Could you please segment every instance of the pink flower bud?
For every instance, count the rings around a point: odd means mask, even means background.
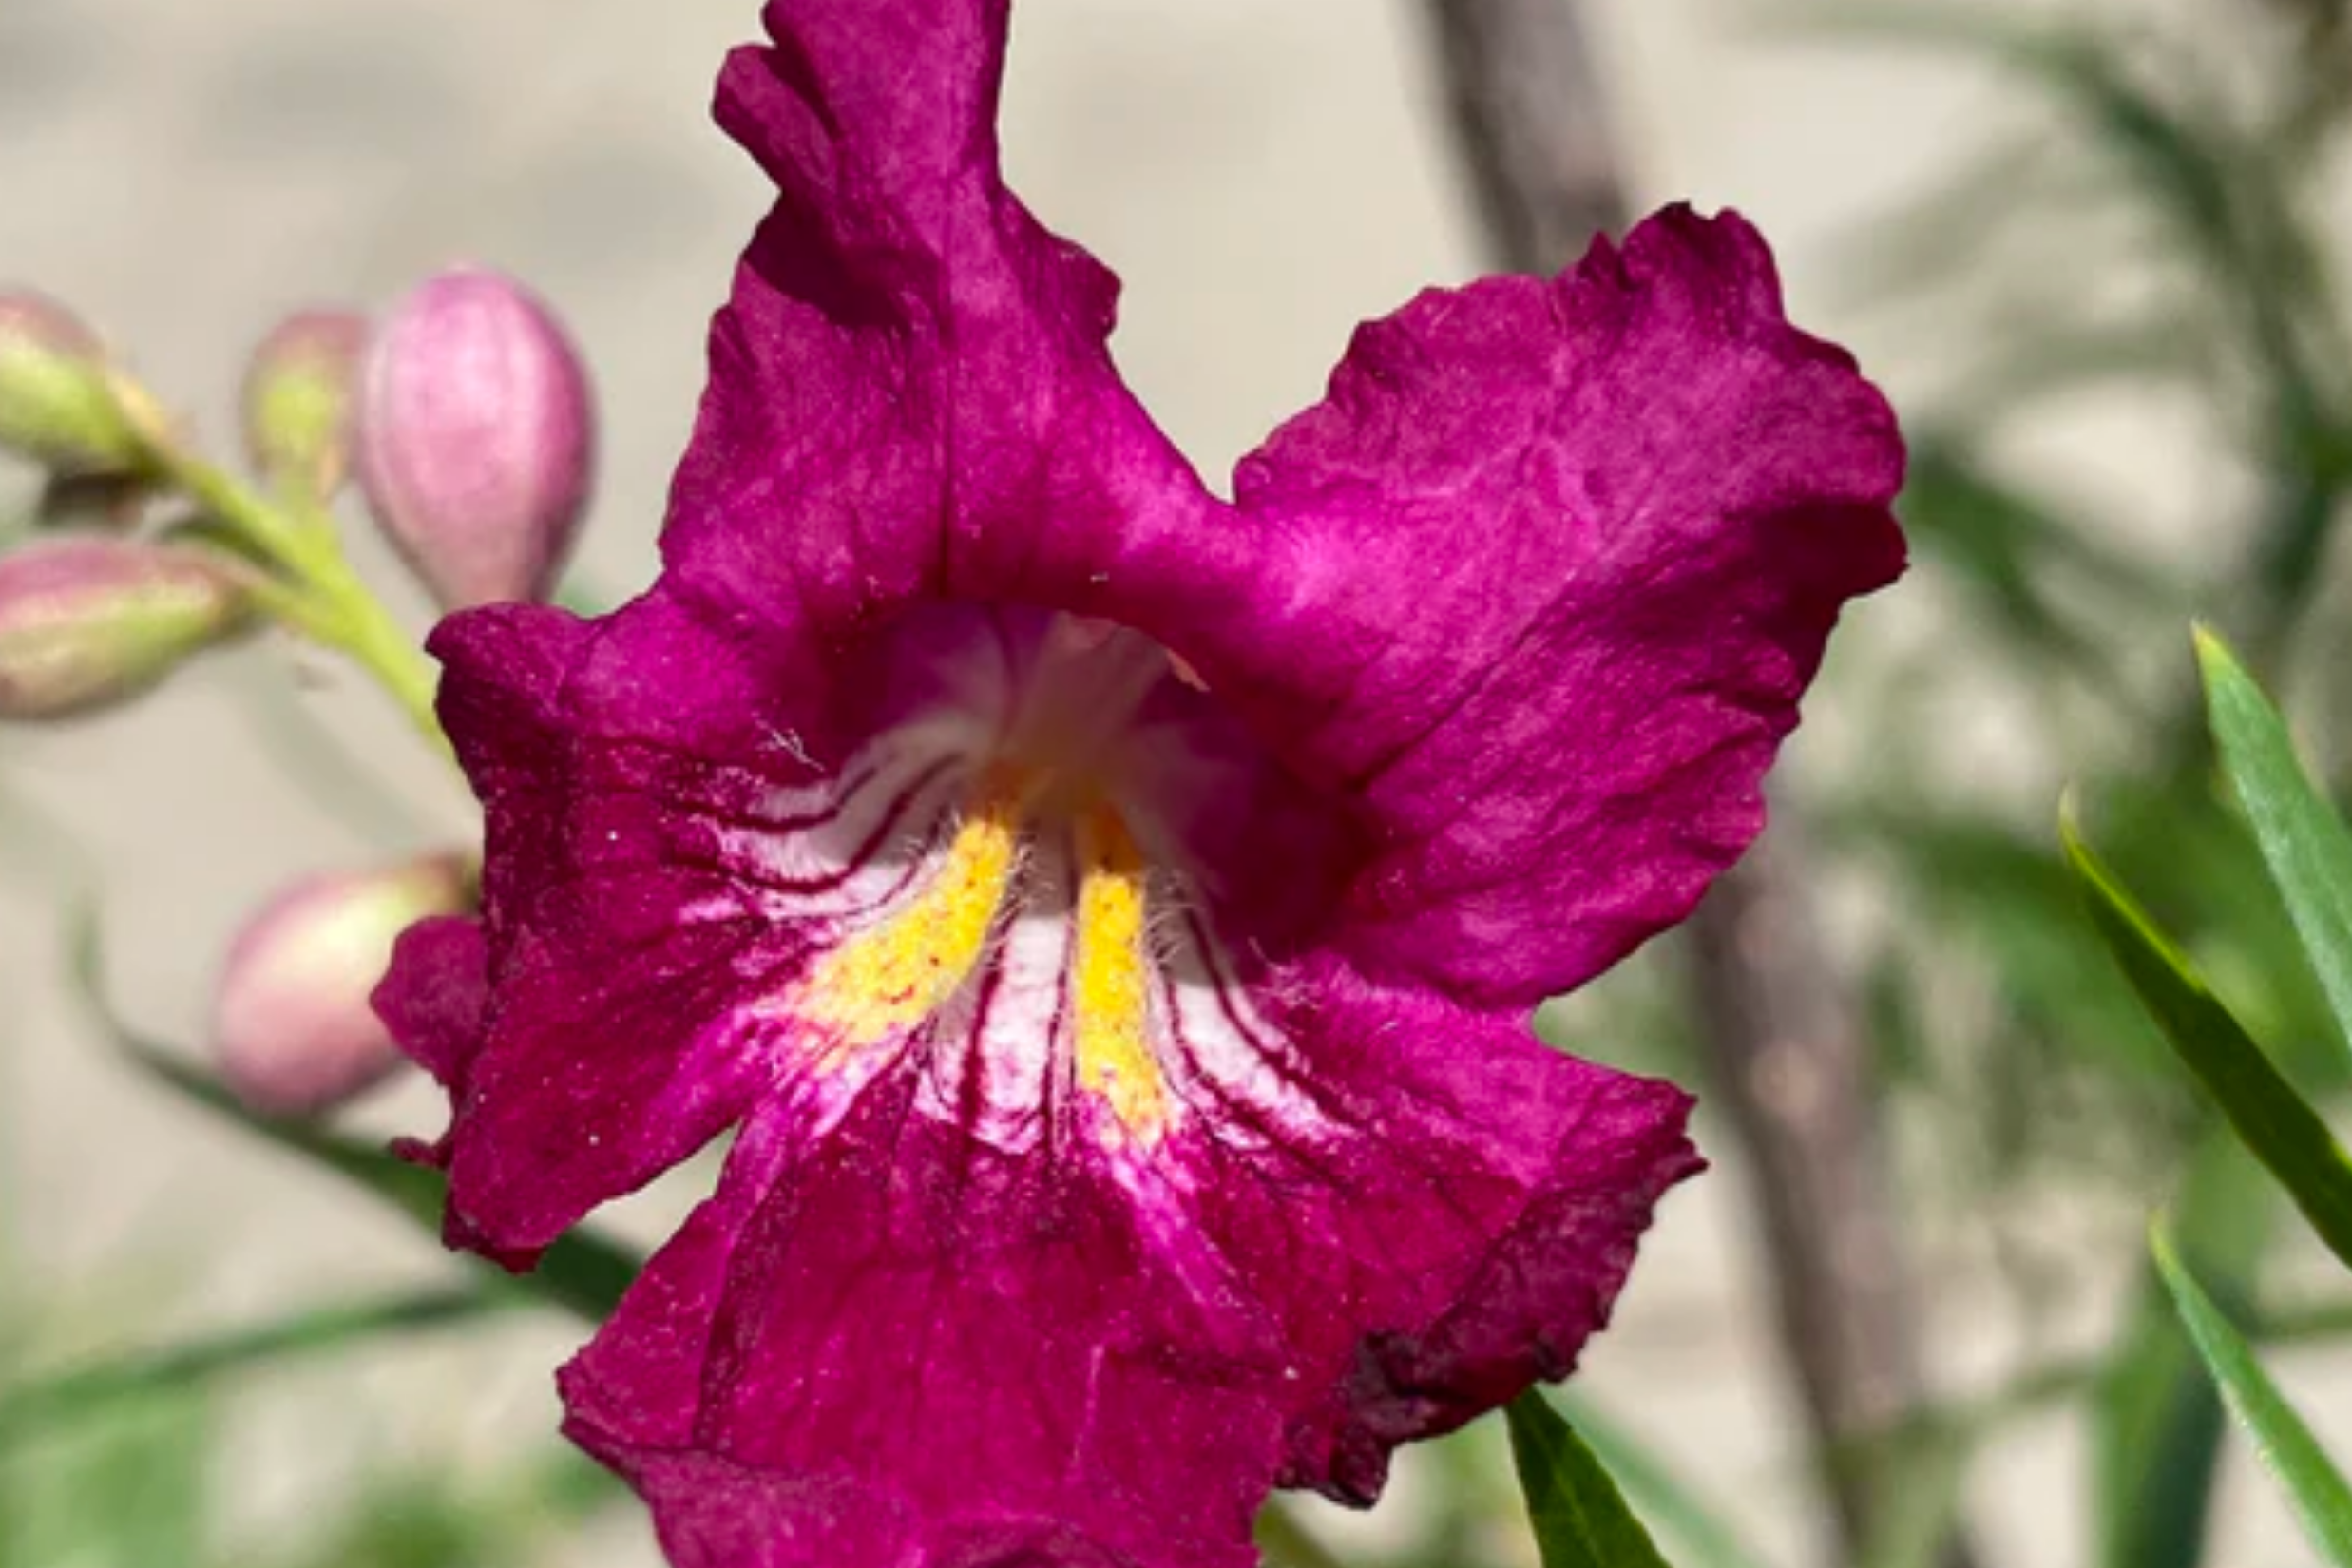
[[[96,333],[62,303],[37,291],[22,288],[0,289],[0,339],[22,342],[66,357],[102,362],[105,356],[103,343]]]
[[[196,550],[98,537],[63,537],[28,544],[0,558],[0,720],[49,719],[86,713],[126,699],[153,686],[187,657],[241,630],[248,617],[247,596],[218,559]]]
[[[385,870],[314,874],[284,889],[249,920],[236,939],[223,966],[215,1000],[212,1042],[223,1081],[247,1106],[272,1116],[314,1116],[341,1104],[391,1075],[405,1060],[371,1006],[371,993],[382,977],[398,935],[420,919],[466,911],[473,904],[468,870],[462,856],[444,854]]]
[[[29,290],[0,290],[0,448],[54,469],[74,473],[120,473],[144,468],[146,444],[140,422],[126,406],[97,336],[64,306]]]
[[[242,431],[253,468],[265,477],[324,499],[339,487],[349,467],[355,392],[371,329],[365,317],[348,310],[309,310],[288,317],[265,337],[250,361],[241,391]]]
[[[546,306],[516,281],[488,270],[466,268],[441,274],[416,288],[384,323],[370,351],[363,377],[358,470],[373,514],[446,608],[547,596],[572,543],[588,498],[593,462],[593,411],[584,367]]]

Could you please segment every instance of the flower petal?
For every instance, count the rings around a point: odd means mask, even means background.
[[[1190,556],[1183,543],[1215,503],[1120,384],[1105,346],[1115,316],[1117,278],[1083,251],[1045,231],[1002,184],[993,119],[1005,51],[1006,0],[794,0],[767,9],[774,48],[737,50],[719,81],[717,117],[777,182],[779,201],[749,248],[711,337],[712,379],[674,489],[663,554],[687,592],[791,628],[818,647],[845,638],[912,597],[997,598],[1116,616],[1129,593],[1158,593]]]
[[[1502,277],[1430,294],[1359,333],[1324,402],[1288,424],[1238,469],[1237,503],[1259,523],[1272,554],[1255,602],[1229,618],[1159,630],[1305,778],[1357,799],[1386,848],[1350,897],[1358,960],[1504,1005],[1571,989],[1683,914],[1762,826],[1761,782],[1844,601],[1892,580],[1903,557],[1888,505],[1900,485],[1903,452],[1891,412],[1845,354],[1787,325],[1769,252],[1743,220],[1673,209],[1552,281]]]
[[[1084,1171],[1058,1172],[1040,1156],[1007,1157],[916,1109],[918,1080],[908,1073],[876,1082],[821,1139],[775,1116],[755,1120],[737,1140],[719,1192],[656,1259],[615,1318],[562,1376],[571,1436],[643,1489],[678,1568],[939,1561],[1249,1564],[1247,1520],[1275,1468],[1276,1424],[1264,1404],[1219,1394],[1230,1370],[1186,1366],[1183,1348],[1203,1337],[1168,1320],[1189,1310],[1156,1288],[1132,1219],[1115,1192]],[[1091,1536],[1093,1555],[987,1556],[950,1542]],[[746,1479],[723,1499],[702,1489],[714,1467]]]
[[[467,1051],[430,1023],[402,1030],[398,1020],[432,1009],[411,988],[433,984],[431,947],[405,950],[382,1000],[399,1036],[453,1088],[454,1122],[447,1139],[452,1240],[522,1263],[598,1203],[632,1190],[691,1154],[736,1119],[766,1066],[731,1014],[751,978],[796,961],[798,937],[749,906],[738,870],[716,845],[729,823],[755,823],[782,791],[809,785],[815,765],[766,737],[804,717],[748,666],[738,647],[660,597],[651,596],[593,625],[543,606],[498,605],[449,619],[431,641],[446,666],[440,712],[486,807],[487,843],[483,949],[495,1004],[481,1014],[481,1038]]]
[[[1393,1444],[1458,1425],[1542,1377],[1562,1375],[1605,1315],[1657,1195],[1697,1164],[1682,1136],[1683,1096],[1546,1052],[1518,1027],[1331,974],[1291,973],[1243,999],[1227,981],[1208,981],[1178,1028],[1197,1061],[1186,1130],[1153,1149],[1121,1151],[1069,1136],[1007,1149],[928,1109],[921,1069],[879,1075],[829,1124],[776,1105],[756,1113],[734,1150],[720,1190],[651,1266],[619,1313],[563,1375],[571,1435],[636,1482],[680,1568],[884,1562],[1170,1567],[1253,1563],[1248,1521],[1272,1484],[1315,1485],[1358,1502],[1376,1495]],[[1231,1042],[1211,1037],[1241,1027],[1300,1030],[1277,1054],[1301,1078],[1270,1091],[1264,1072],[1219,1076]]]
[[[1668,1189],[1704,1167],[1683,1133],[1692,1100],[1673,1085],[1616,1072],[1543,1047],[1519,1021],[1472,1013],[1424,990],[1394,990],[1320,959],[1254,985],[1221,976],[1215,1019],[1191,1012],[1196,1054],[1218,1024],[1290,1045],[1281,1058],[1316,1107],[1309,1121],[1285,1127],[1281,1111],[1256,1113],[1264,1149],[1238,1148],[1229,1133],[1203,1145],[1199,1158],[1215,1173],[1195,1200],[1205,1236],[1282,1323],[1295,1365],[1346,1367],[1337,1379],[1303,1378],[1289,1410],[1283,1485],[1314,1487],[1347,1502],[1376,1499],[1395,1445],[1452,1430],[1541,1381],[1568,1376],[1585,1341],[1603,1327],[1656,1204]],[[1230,1079],[1210,1092],[1237,1112]]]
[[[385,975],[371,997],[373,1007],[401,1050],[454,1095],[462,1093],[482,1042],[489,999],[487,941],[481,920],[467,915],[421,920],[400,935]],[[437,1154],[413,1146],[411,1151],[441,1163]]]

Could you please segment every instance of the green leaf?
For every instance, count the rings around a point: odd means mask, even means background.
[[[1743,1542],[1713,1503],[1700,1494],[1688,1477],[1678,1474],[1673,1464],[1625,1426],[1595,1407],[1589,1400],[1573,1400],[1562,1413],[1628,1496],[1683,1549],[1691,1568],[1762,1568],[1763,1558]]]
[[[527,1298],[518,1287],[499,1282],[487,1287],[438,1291],[347,1306],[312,1309],[292,1317],[200,1340],[90,1363],[58,1374],[0,1385],[0,1450],[10,1442],[171,1389],[202,1386],[286,1357],[315,1353],[390,1332],[411,1332],[471,1321]]]
[[[194,1390],[158,1390],[114,1406],[106,1418],[78,1429],[71,1441],[30,1446],[0,1456],[0,1481],[6,1481],[10,1512],[0,1520],[0,1560],[15,1568],[145,1568],[196,1561],[210,1523],[213,1471],[220,1449],[220,1425],[211,1405]]]
[[[1993,612],[2002,632],[2027,652],[2053,664],[2110,678],[2107,646],[2067,619],[2036,555],[2043,542],[2063,536],[2066,526],[2018,495],[2002,488],[1942,447],[1918,444],[1900,506],[1906,533],[1922,550],[1932,550]]]
[[[2066,854],[2078,879],[2091,918],[2116,960],[2183,1061],[2189,1067],[2247,1146],[2282,1183],[2323,1242],[2352,1268],[2352,1161],[2320,1119],[2212,993],[2185,956],[2155,926],[2116,878],[2082,840],[2069,812],[2060,824]]]
[[[326,1527],[296,1533],[276,1532],[256,1542],[239,1543],[212,1560],[226,1568],[500,1568],[519,1562],[558,1559],[548,1549],[570,1535],[574,1526],[624,1495],[620,1479],[576,1452],[556,1451],[485,1481],[479,1464],[415,1470],[405,1467],[370,1477]]]
[[[2260,1366],[2241,1335],[2181,1262],[2161,1223],[2151,1231],[2152,1258],[2200,1355],[2220,1386],[2231,1413],[2254,1439],[2260,1459],[2284,1485],[2313,1543],[2334,1568],[2352,1568],[2352,1489]]]
[[[2204,1559],[2227,1426],[2227,1414],[2151,1266],[2145,1269],[2117,1348],[2094,1383],[2091,1415],[2096,1561],[2104,1568],[2193,1568]],[[2189,1160],[2175,1198],[2183,1235],[2193,1243],[2208,1276],[2241,1292],[2248,1287],[2270,1238],[2277,1188],[2227,1129],[2215,1126],[2200,1141]]]
[[[1963,1521],[1966,1483],[1985,1434],[1955,1422],[1928,1420],[1914,1424],[1902,1440],[1841,1447],[1840,1456],[1868,1481],[1873,1502],[1864,1540],[1856,1556],[1860,1568],[1930,1568],[1946,1560]]]
[[[150,1079],[193,1104],[335,1173],[405,1214],[425,1230],[438,1234],[444,1204],[444,1179],[436,1173],[407,1163],[378,1146],[357,1141],[305,1121],[265,1117],[248,1109],[209,1075],[133,1029],[111,1005],[104,985],[102,947],[94,909],[85,909],[71,929],[72,986],[118,1054]],[[534,1271],[518,1282],[553,1303],[597,1323],[609,1316],[643,1265],[630,1251],[583,1230],[574,1230],[550,1246]]]
[[[2225,1423],[2209,1381],[2197,1374],[2176,1324],[2142,1323],[2128,1335],[2124,1348],[2096,1388],[2094,1406],[2094,1503],[2099,1548],[2096,1559],[2105,1568],[2192,1568],[2202,1560]]]
[[[2284,720],[2221,639],[2200,626],[2194,635],[2212,731],[2224,767],[2252,826],[2265,861],[2293,920],[2310,964],[2324,991],[2343,1040],[2352,1045],[2352,834],[2310,783],[2296,755]]]
[[[2096,635],[2098,601],[2112,599],[2145,607],[2170,598],[2162,579],[2127,552],[2107,545],[2080,519],[1994,475],[1967,439],[1933,429],[1915,434],[1900,509],[1907,533],[1922,553],[1932,553],[1989,608],[1998,628],[2019,652],[2093,679],[2110,702],[2129,703],[2132,695],[2116,676],[2112,640]]]
[[[1665,1561],[1597,1458],[1538,1389],[1528,1389],[1507,1406],[1506,1413],[1515,1462],[1543,1568],[1666,1568]]]

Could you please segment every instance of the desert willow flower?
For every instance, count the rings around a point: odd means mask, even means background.
[[[1563,274],[1433,290],[1356,335],[1329,393],[1242,462],[1230,503],[1212,495],[1121,384],[1107,352],[1116,279],[1036,221],[1000,180],[992,122],[1006,40],[1004,0],[775,0],[772,48],[738,51],[721,75],[717,114],[779,188],[711,334],[711,380],[672,494],[655,587],[606,619],[504,604],[443,622],[441,714],[487,809],[486,909],[407,936],[378,1005],[452,1091],[453,1123],[422,1156],[448,1168],[449,1237],[521,1267],[583,1215],[736,1129],[719,1184],[561,1379],[573,1437],[634,1482],[681,1568],[1252,1565],[1249,1520],[1275,1485],[1368,1501],[1396,1444],[1446,1430],[1569,1368],[1608,1312],[1659,1195],[1694,1170],[1682,1092],[1546,1049],[1525,1019],[1682,916],[1762,826],[1759,786],[1843,603],[1901,570],[1896,423],[1847,356],[1788,326],[1765,244],[1742,220],[1668,210]]]

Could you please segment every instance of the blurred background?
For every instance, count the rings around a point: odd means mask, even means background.
[[[1573,1403],[1678,1562],[1717,1568],[2291,1564],[2309,1555],[2146,1292],[2142,1228],[2163,1203],[2337,1452],[2351,1449],[2352,1314],[2195,1097],[2081,921],[2054,851],[2061,787],[2289,1070],[2328,1092],[2319,1003],[2247,847],[2210,790],[2185,625],[2207,615],[2235,636],[2330,777],[2346,768],[2344,578],[2332,535],[2352,473],[2352,323],[2339,296],[2352,227],[2352,45],[2328,0],[1955,0],[1945,9],[1863,0],[1832,12],[1726,0],[1550,0],[1531,43],[1496,0],[1020,0],[1005,128],[1012,177],[1036,209],[1126,277],[1120,362],[1171,433],[1212,476],[1313,397],[1355,322],[1495,264],[1564,266],[1588,227],[1673,200],[1740,208],[1775,242],[1796,321],[1854,349],[1902,410],[1914,444],[1912,576],[1852,614],[1781,774],[1772,846],[1693,925],[1543,1020],[1564,1045],[1698,1087],[1712,1174],[1672,1196]],[[73,982],[70,910],[97,901],[106,987],[139,1029],[199,1050],[220,957],[246,911],[292,877],[466,838],[470,809],[375,692],[328,660],[268,639],[210,661],[124,717],[0,735],[0,1555],[8,1568],[194,1565],[643,1568],[658,1561],[641,1515],[560,1445],[549,1371],[584,1330],[533,1310],[205,1364],[121,1359],[447,1285],[462,1272],[396,1214],[159,1091],[105,1049]],[[480,259],[529,278],[569,322],[597,376],[605,441],[580,592],[618,596],[648,577],[663,491],[700,387],[702,331],[765,192],[704,113],[721,50],[756,31],[754,5],[601,0],[0,0],[0,274],[69,299],[168,402],[227,449],[239,366],[276,319],[308,303],[380,305],[441,264]],[[1302,1525],[1348,1563],[1449,1568],[1532,1562],[1495,1431],[1414,1452],[1380,1510],[1300,1509]],[[436,1096],[404,1082],[351,1115],[363,1134],[437,1129]],[[653,1239],[709,1176],[698,1168],[629,1206],[619,1228]],[[37,476],[0,468],[0,521],[29,508]],[[23,1402],[67,1368],[94,1368],[71,1399]],[[1533,122],[1558,140],[1530,163],[1503,130]]]

